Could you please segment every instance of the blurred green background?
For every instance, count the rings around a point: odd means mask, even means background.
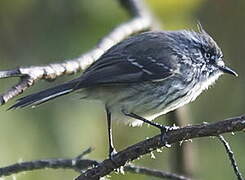
[[[129,18],[127,13],[120,6],[116,0],[24,0],[0,0],[0,69],[4,70],[14,68],[18,66],[39,65],[69,59],[77,56],[93,47],[96,43],[114,27]],[[10,111],[5,111],[14,101],[0,108],[0,166],[5,166],[16,162],[29,160],[49,158],[62,158],[75,157],[83,150],[91,146],[96,149],[87,157],[99,160],[104,159],[107,155],[107,138],[104,107],[97,103],[78,101],[78,94],[59,98],[38,108]],[[196,29],[196,25],[199,20],[206,30],[210,33],[223,49],[226,63],[235,69],[240,76],[236,78],[226,75],[222,76],[215,85],[188,106],[192,123],[210,122],[224,119],[230,117],[243,114],[245,109],[245,65],[244,56],[245,40],[244,36],[245,30],[245,0],[232,1],[228,0],[188,0],[184,1],[176,0],[146,0],[147,4],[159,21],[163,23],[163,28],[168,30],[185,29]],[[214,179],[230,180],[235,178],[229,162],[223,147],[216,138],[193,139],[195,160],[195,169],[194,174],[196,178],[209,180]],[[145,126],[141,128],[134,128],[119,124],[113,124],[114,137],[116,148],[119,150],[129,145],[159,133],[156,129]],[[45,179],[71,179],[79,174],[71,170],[40,170],[17,175],[17,180],[32,179],[38,180]],[[172,148],[163,149],[163,153],[155,153],[156,159],[152,159],[149,154],[134,163],[137,164],[171,171]],[[236,133],[236,136],[226,135],[232,146],[242,173],[245,174],[245,138],[244,133]],[[41,82],[26,92],[25,95],[55,85],[77,75],[59,78],[54,83]],[[127,175],[112,175],[112,179],[158,179],[141,175],[125,174]],[[1,80],[0,92],[4,91],[18,81],[15,79]],[[165,124],[163,118],[159,118],[158,122]],[[7,177],[3,179],[11,179],[14,177]]]

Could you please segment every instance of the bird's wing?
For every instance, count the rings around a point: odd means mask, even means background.
[[[93,64],[86,70],[82,76],[79,84],[76,89],[102,84],[121,83],[131,83],[147,81],[156,81],[164,79],[172,75],[176,72],[176,59],[172,51],[166,45],[164,34],[160,34],[160,40],[159,38],[159,34],[144,33],[144,35],[141,34],[135,37],[130,38],[122,43],[120,43],[112,48],[107,52],[97,61]]]

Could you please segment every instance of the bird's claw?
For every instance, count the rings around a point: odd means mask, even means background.
[[[171,145],[167,142],[166,138],[167,140],[167,132],[171,131],[173,129],[169,126],[167,126],[159,125],[159,128],[161,132],[161,141],[164,145],[166,147],[171,147]]]
[[[113,156],[117,154],[117,152],[115,148],[111,148],[109,152],[109,159],[113,160]]]

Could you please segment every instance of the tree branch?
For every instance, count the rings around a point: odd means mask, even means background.
[[[244,177],[243,179],[242,175],[239,170],[237,163],[235,159],[234,154],[231,149],[231,147],[230,147],[228,142],[226,141],[222,135],[219,135],[218,137],[220,141],[221,141],[225,148],[225,149],[230,161],[236,176],[237,176],[237,179],[240,180],[244,180]]]
[[[183,176],[178,175],[173,173],[166,172],[159,170],[152,169],[144,167],[142,167],[131,165],[126,165],[124,168],[124,170],[132,173],[139,174],[143,174],[149,176],[157,177],[166,179],[177,180],[190,180],[190,178]]]
[[[151,28],[153,23],[151,16],[149,12],[144,5],[141,0],[119,0],[120,4],[134,17],[127,22],[123,23],[114,29],[107,35],[92,49],[86,53],[79,56],[79,57],[69,60],[67,60],[61,63],[57,63],[49,64],[45,66],[38,66],[22,67],[10,70],[4,71],[0,71],[0,78],[20,77],[20,82],[15,85],[4,93],[0,95],[0,105],[3,105],[11,99],[21,94],[28,88],[34,85],[38,81],[42,79],[47,80],[51,80],[55,79],[60,76],[69,74],[73,74],[79,71],[83,71],[90,65],[94,62],[106,51],[114,45],[121,41],[132,34],[147,30]]]
[[[55,159],[39,160],[26,162],[22,162],[1,168],[0,169],[0,177],[7,176],[15,174],[22,172],[31,171],[35,170],[48,168],[55,169],[72,169],[80,173],[81,172],[100,163],[100,162],[94,160],[86,159],[82,159],[84,155],[90,153],[92,149],[90,147],[86,150],[80,155],[72,159]],[[190,180],[189,178],[172,173],[166,172],[160,170],[152,169],[147,168],[133,165],[127,165],[124,167],[124,171],[133,173],[138,174],[142,174],[154,177],[165,178],[173,180]]]
[[[40,160],[25,162],[21,162],[8,166],[0,168],[0,177],[4,176],[8,176],[14,174],[22,172],[35,170],[49,168],[56,169],[60,168],[65,169],[73,169],[76,171],[81,172],[81,170],[95,165],[99,163],[98,162],[93,160],[86,159],[82,159],[85,155],[90,153],[92,152],[92,148],[90,147],[84,151],[79,155],[76,157],[72,159],[54,159]]]
[[[84,173],[79,176],[76,180],[85,180],[98,179],[106,175],[110,174],[113,170],[125,165],[128,162],[136,159],[159,148],[164,147],[164,143],[161,142],[161,134],[151,138],[140,142],[129,147],[119,152],[112,157],[113,160],[107,159],[100,163],[96,166],[91,169],[89,169]],[[167,132],[166,138],[165,140],[170,144],[199,137],[216,136],[225,133],[232,132],[241,131],[245,129],[245,114],[244,116],[236,117],[229,119],[209,124],[206,123],[198,125],[188,126]]]
[[[179,180],[189,180],[189,178],[171,173],[153,169],[131,165],[124,165],[128,162],[138,158],[159,148],[165,147],[161,140],[161,134],[154,137],[143,141],[142,141],[123,150],[119,152],[113,156],[113,160],[107,159],[102,162],[97,161],[88,159],[81,159],[93,150],[90,148],[86,150],[78,156],[72,159],[52,159],[23,162],[17,163],[6,167],[0,168],[0,177],[14,174],[26,171],[49,168],[56,169],[60,168],[65,169],[72,169],[79,172],[89,169],[76,179],[78,180],[90,179],[98,179],[102,177],[123,166],[124,166],[124,171],[133,173],[149,175],[150,176]],[[188,126],[167,132],[166,141],[170,144],[199,137],[215,136],[219,136],[220,134],[239,131],[245,130],[245,115],[239,117],[235,117],[225,120],[209,124],[206,123],[198,125]],[[229,154],[231,151],[229,149]]]

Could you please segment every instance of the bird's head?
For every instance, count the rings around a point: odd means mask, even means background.
[[[174,52],[178,52],[178,54],[182,60],[183,63],[188,63],[198,70],[202,75],[203,79],[208,79],[214,77],[218,78],[217,77],[222,74],[225,73],[232,74],[230,75],[238,76],[238,74],[233,70],[227,66],[225,64],[223,60],[223,54],[221,50],[217,44],[211,36],[199,25],[199,32],[183,30],[181,31],[177,31],[177,37],[176,34],[172,37],[177,38],[175,41],[177,43],[175,47],[180,47]]]

